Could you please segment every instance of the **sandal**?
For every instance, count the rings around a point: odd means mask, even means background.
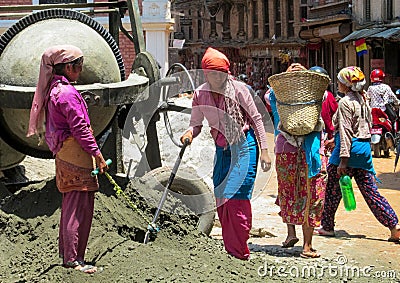
[[[313,234],[316,235],[324,236],[329,237],[335,237],[335,232],[333,231],[327,231],[322,228],[317,228],[319,229],[314,229],[314,230]]]
[[[87,264],[81,261],[74,261],[72,262],[67,262],[64,266],[67,268],[72,268],[75,270],[81,271],[81,272],[89,274],[98,273],[104,270],[103,269],[102,267],[99,268],[95,266]]]
[[[312,249],[308,252],[304,252],[304,250],[301,254],[300,252],[300,257],[308,259],[317,258],[321,257],[319,256],[321,255],[317,253],[316,250]]]
[[[286,239],[283,243],[282,241],[282,248],[287,248],[292,247],[300,240],[296,237],[293,237],[291,238]]]

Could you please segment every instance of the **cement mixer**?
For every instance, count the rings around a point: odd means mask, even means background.
[[[38,145],[38,137],[27,138],[26,134],[28,126],[30,109],[38,77],[41,55],[48,46],[59,44],[74,44],[84,52],[85,63],[76,87],[89,106],[89,114],[96,139],[103,139],[108,143],[107,156],[120,161],[118,139],[121,132],[118,126],[124,123],[128,110],[139,103],[145,102],[156,107],[159,102],[162,84],[172,84],[176,80],[161,79],[157,62],[145,49],[137,1],[129,0],[125,2],[110,2],[79,4],[57,4],[47,5],[3,7],[0,11],[20,11],[24,9],[34,11],[17,20],[0,38],[0,170],[16,166],[27,155],[39,158],[53,158],[46,144]],[[150,170],[161,167],[156,128],[158,113],[139,113],[142,119],[150,121],[146,130],[147,138],[146,156]],[[120,29],[132,42],[132,48],[135,48],[136,57],[132,67],[132,72],[126,76],[124,62],[118,46]],[[85,9],[91,13],[109,13],[109,31],[102,25],[84,13]],[[209,211],[200,217],[202,232],[210,233],[215,212]],[[200,182],[194,186],[190,183],[189,188],[179,189],[187,194],[204,194],[206,188]],[[121,20],[127,10],[133,34],[123,28]],[[114,173],[124,171],[119,163],[115,161]],[[69,8],[79,8],[83,10],[77,11]],[[106,9],[93,9],[106,6]]]

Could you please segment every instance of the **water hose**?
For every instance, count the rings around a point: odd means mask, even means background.
[[[130,207],[137,211],[140,216],[147,222],[149,222],[148,218],[145,215],[131,200],[124,192],[108,172],[104,172],[104,174],[113,186],[114,191],[115,191],[117,196],[122,196],[126,200]],[[100,170],[98,167],[91,172],[91,176],[95,176],[99,174]],[[105,163],[107,164],[107,166],[111,165],[112,161],[111,159],[107,159]]]

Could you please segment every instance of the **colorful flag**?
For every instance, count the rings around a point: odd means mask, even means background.
[[[358,56],[362,56],[363,54],[367,54],[367,46],[365,40],[366,39],[358,39],[360,40],[356,40],[355,43],[356,51]]]

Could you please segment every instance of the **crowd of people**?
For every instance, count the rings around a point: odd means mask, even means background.
[[[393,96],[385,85],[376,84],[364,94],[365,77],[360,68],[353,66],[343,68],[338,74],[338,92],[343,94],[343,98],[335,97],[328,88],[323,95],[321,120],[312,132],[301,136],[290,135],[282,126],[279,113],[279,103],[273,89],[269,87],[265,95],[266,106],[271,113],[275,130],[274,144],[268,144],[262,116],[255,103],[251,88],[246,83],[244,78],[236,79],[230,73],[230,63],[228,58],[218,50],[209,47],[203,56],[202,67],[206,81],[194,91],[190,124],[180,140],[190,142],[202,131],[203,120],[207,120],[215,146],[213,181],[217,212],[221,224],[223,241],[227,253],[242,260],[248,260],[251,254],[247,244],[252,223],[251,199],[259,161],[263,172],[271,169],[271,152],[275,152],[278,189],[276,203],[280,208],[280,215],[287,226],[287,235],[282,244],[283,248],[293,247],[298,241],[295,226],[301,224],[303,235],[303,249],[300,256],[306,258],[316,258],[321,256],[312,246],[313,235],[334,236],[335,214],[341,199],[339,177],[346,174],[354,178],[367,204],[378,221],[390,230],[390,241],[400,241],[400,228],[396,214],[386,199],[378,192],[370,145],[371,107],[383,107]],[[73,45],[57,45],[49,48],[43,53],[37,87],[32,104],[28,136],[35,135],[46,141],[55,158],[57,187],[62,194],[62,202],[59,232],[59,252],[65,267],[88,273],[99,272],[97,267],[85,262],[84,257],[93,218],[94,195],[98,188],[98,181],[89,174],[96,166],[102,174],[108,168],[93,135],[85,101],[71,83],[78,80],[83,64],[83,52]],[[300,64],[294,62],[285,72],[300,72],[307,69]],[[308,70],[328,76],[327,70],[315,65]]]
[[[252,88],[247,84],[246,76],[238,76],[237,81],[230,75],[228,58],[216,49],[208,48],[203,58],[202,67],[207,81],[196,90],[193,99],[190,126],[180,139],[192,139],[198,135],[202,127],[203,118],[208,120],[216,147],[213,176],[217,210],[222,228],[222,234],[226,252],[240,259],[249,259],[249,251],[247,241],[251,224],[251,208],[250,201],[256,170],[256,159],[252,156],[253,148],[257,147],[266,155],[260,154],[261,165],[270,163],[266,148],[274,148],[278,186],[278,195],[276,201],[280,208],[280,215],[287,226],[287,235],[282,244],[283,248],[293,247],[299,240],[296,235],[295,225],[301,225],[303,234],[303,249],[300,256],[306,258],[317,258],[321,256],[312,245],[312,235],[335,236],[334,227],[335,214],[342,197],[338,179],[343,175],[348,175],[354,179],[370,209],[379,222],[390,230],[389,241],[400,241],[400,228],[396,214],[388,202],[378,191],[372,160],[370,141],[371,114],[370,103],[380,95],[375,91],[375,98],[368,99],[363,89],[366,81],[360,68],[353,66],[343,68],[338,74],[338,91],[342,95],[336,97],[327,86],[321,104],[320,121],[312,132],[301,136],[290,135],[280,123],[279,106],[273,88],[268,87],[264,100],[273,120],[274,128],[274,144],[266,145],[264,130],[260,126],[260,115],[252,105],[251,96]],[[286,72],[308,70],[298,62],[289,66]],[[313,66],[309,70],[329,77],[328,72],[320,66]],[[236,139],[232,139],[232,121],[236,126]],[[386,94],[381,94],[385,102],[391,98]],[[261,168],[269,170],[270,165]],[[380,86],[385,92],[387,87]],[[250,144],[249,136],[253,136]]]

